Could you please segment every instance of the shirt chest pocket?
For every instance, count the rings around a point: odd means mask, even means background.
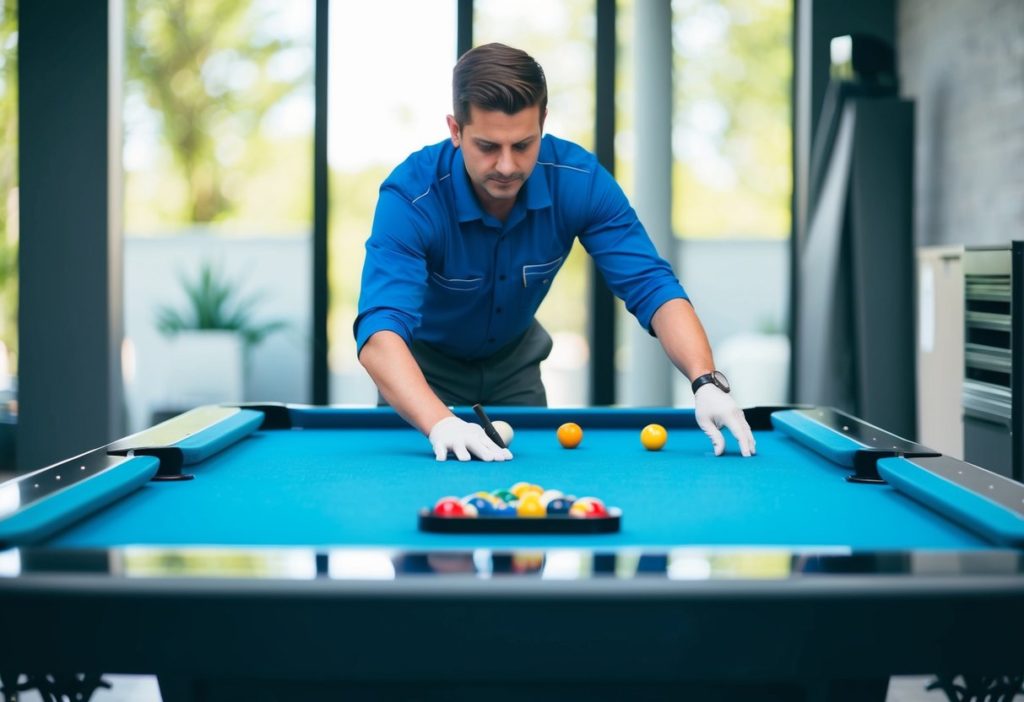
[[[469,292],[477,290],[483,285],[483,277],[449,277],[443,276],[436,272],[432,272],[430,277],[432,284],[447,291],[458,292]]]
[[[542,263],[524,265],[522,269],[522,280],[524,288],[533,288],[541,286],[548,286],[564,260],[564,255],[553,260]]]

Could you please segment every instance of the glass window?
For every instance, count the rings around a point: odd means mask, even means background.
[[[679,0],[673,1],[675,61],[674,151],[677,163],[673,214],[675,231],[683,238],[786,239],[790,233],[791,162],[790,103],[792,71],[791,27],[792,11],[790,0]]]
[[[672,224],[677,241],[675,269],[696,306],[714,349],[716,364],[730,376],[738,403],[745,406],[786,401],[789,351],[787,325],[792,164],[791,160],[792,0],[674,0],[673,5],[673,183]],[[617,127],[617,170],[628,193],[634,171],[632,126],[633,46],[641,39],[632,35],[633,0],[620,0],[620,78]],[[675,404],[693,403],[687,381],[676,373]]]
[[[787,325],[792,164],[791,160],[792,6],[790,0],[677,0],[673,2],[676,87],[673,138],[675,159],[673,225],[680,238],[679,274],[700,304],[701,315],[715,351],[716,362],[730,377],[740,406],[785,402],[787,396],[789,352]],[[690,399],[689,389],[684,386],[676,396]]]
[[[451,114],[451,71],[456,59],[456,0],[425,3],[419,0],[390,0],[372,3],[333,3],[330,8],[329,107],[328,155],[330,171],[329,273],[331,297],[328,322],[329,340],[330,398],[333,403],[377,404],[377,390],[357,360],[353,330],[357,307],[365,243],[370,233],[379,187],[388,174],[412,152],[448,138],[446,115]]]
[[[313,78],[314,2],[286,0],[127,0],[124,98],[125,378],[131,431],[165,415],[207,402],[250,400],[308,401],[310,380]]]
[[[15,470],[15,427],[17,416],[16,383],[18,351],[18,97],[17,51],[18,41],[17,0],[3,0],[0,18],[0,472]]]
[[[544,69],[548,84],[549,100],[545,132],[573,141],[588,149],[593,149],[595,116],[595,44],[596,28],[594,0],[567,0],[555,3],[544,0],[523,0],[513,3],[497,0],[476,0],[474,16],[474,44],[499,42],[522,49],[535,58]],[[587,403],[589,378],[589,343],[587,339],[589,258],[577,242],[536,316],[553,337],[554,345],[550,358],[541,365],[549,406],[579,406]]]

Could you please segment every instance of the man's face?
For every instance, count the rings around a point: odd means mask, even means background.
[[[536,165],[542,134],[542,119],[539,106],[535,105],[511,115],[498,111],[487,111],[471,105],[468,122],[460,130],[453,116],[447,117],[453,144],[461,149],[469,178],[484,210],[502,220],[511,209],[518,193]]]

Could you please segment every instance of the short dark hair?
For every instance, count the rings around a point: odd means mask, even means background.
[[[453,102],[455,119],[461,129],[469,120],[470,105],[486,110],[503,112],[510,115],[539,104],[542,120],[546,111],[547,91],[545,76],[542,67],[526,52],[498,43],[491,43],[468,50],[458,61],[453,71]]]

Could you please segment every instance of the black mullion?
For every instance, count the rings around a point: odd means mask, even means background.
[[[465,53],[473,47],[473,32],[474,0],[458,0],[457,5],[457,57],[461,57]]]
[[[798,193],[799,179],[798,173],[799,161],[798,131],[801,127],[799,116],[798,86],[800,62],[808,59],[799,52],[800,38],[800,27],[799,18],[801,3],[807,0],[793,0],[792,6],[791,31],[792,73],[790,85],[791,93],[790,105],[791,143],[791,214],[790,237],[788,250],[789,268],[788,330],[790,353],[786,394],[786,402],[795,402],[797,395],[797,333],[799,321],[799,296],[801,292],[799,285],[799,247],[803,233],[802,224],[799,220],[800,197]]]
[[[329,204],[327,148],[328,100],[328,18],[329,0],[317,0],[315,12],[315,73],[314,77],[315,105],[313,157],[313,249],[312,253],[313,301],[312,328],[312,400],[314,404],[327,404],[329,400],[328,351],[328,336],[327,321],[330,295],[328,276],[328,210]]]
[[[615,101],[616,41],[616,0],[596,0],[596,24],[595,125],[595,152],[600,163],[614,175]],[[612,405],[616,397],[614,360],[615,344],[615,310],[614,299],[595,264],[591,260],[589,282],[589,306],[590,312],[588,333],[591,350],[590,379],[590,405]]]

